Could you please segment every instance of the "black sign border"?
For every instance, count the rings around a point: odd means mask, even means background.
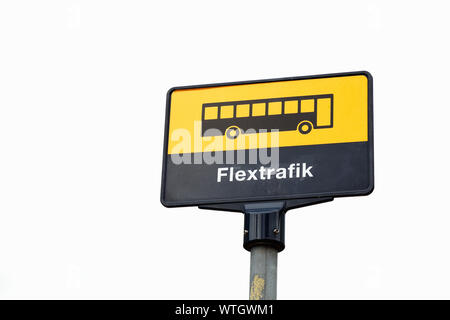
[[[335,73],[326,74],[303,76],[244,81],[181,86],[173,87],[168,90],[166,98],[166,109],[163,153],[162,176],[160,200],[165,207],[178,207],[207,205],[229,203],[255,202],[279,200],[285,200],[328,197],[365,196],[373,192],[374,188],[374,168],[373,113],[373,76],[367,71],[357,71],[353,72]],[[370,170],[369,174],[370,184],[367,189],[333,193],[329,192],[323,193],[316,193],[303,196],[296,195],[288,196],[272,196],[232,199],[219,199],[187,201],[174,201],[167,202],[164,197],[165,193],[168,147],[171,95],[175,90],[192,89],[214,87],[275,82],[326,78],[337,77],[355,76],[356,75],[362,75],[366,77],[368,81],[368,135]]]

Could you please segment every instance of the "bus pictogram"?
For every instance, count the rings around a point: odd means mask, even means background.
[[[304,135],[309,133],[314,129],[333,128],[333,94],[318,95],[287,97],[253,100],[231,101],[215,103],[205,103],[202,107],[202,136],[216,136],[225,135],[230,139],[236,139],[240,134],[252,129],[257,132],[260,130],[268,130],[291,131],[295,130]]]

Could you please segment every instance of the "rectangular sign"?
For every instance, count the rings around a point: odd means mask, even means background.
[[[367,72],[348,73],[204,85],[172,88],[168,91],[163,162],[161,201],[165,206],[193,205],[338,196],[365,195],[370,193],[374,187],[373,159],[372,76]]]

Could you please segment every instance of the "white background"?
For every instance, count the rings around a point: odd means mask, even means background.
[[[243,215],[236,213],[202,211],[196,208],[165,209],[160,203],[160,176],[166,91],[172,86],[366,70],[374,76],[375,146],[375,192],[368,197],[342,198],[326,204],[290,211],[287,216],[286,250],[279,255],[279,299],[348,298],[450,298],[449,165],[449,23],[447,1],[65,1],[1,1],[0,6],[0,298],[33,298],[244,299],[248,298],[249,254],[242,247]]]

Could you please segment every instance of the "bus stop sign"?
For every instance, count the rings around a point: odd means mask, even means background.
[[[348,73],[190,86],[169,89],[167,100],[161,196],[161,202],[166,206],[203,205],[268,201],[363,195],[369,194],[374,186],[373,156],[372,77],[368,72],[353,72]]]

